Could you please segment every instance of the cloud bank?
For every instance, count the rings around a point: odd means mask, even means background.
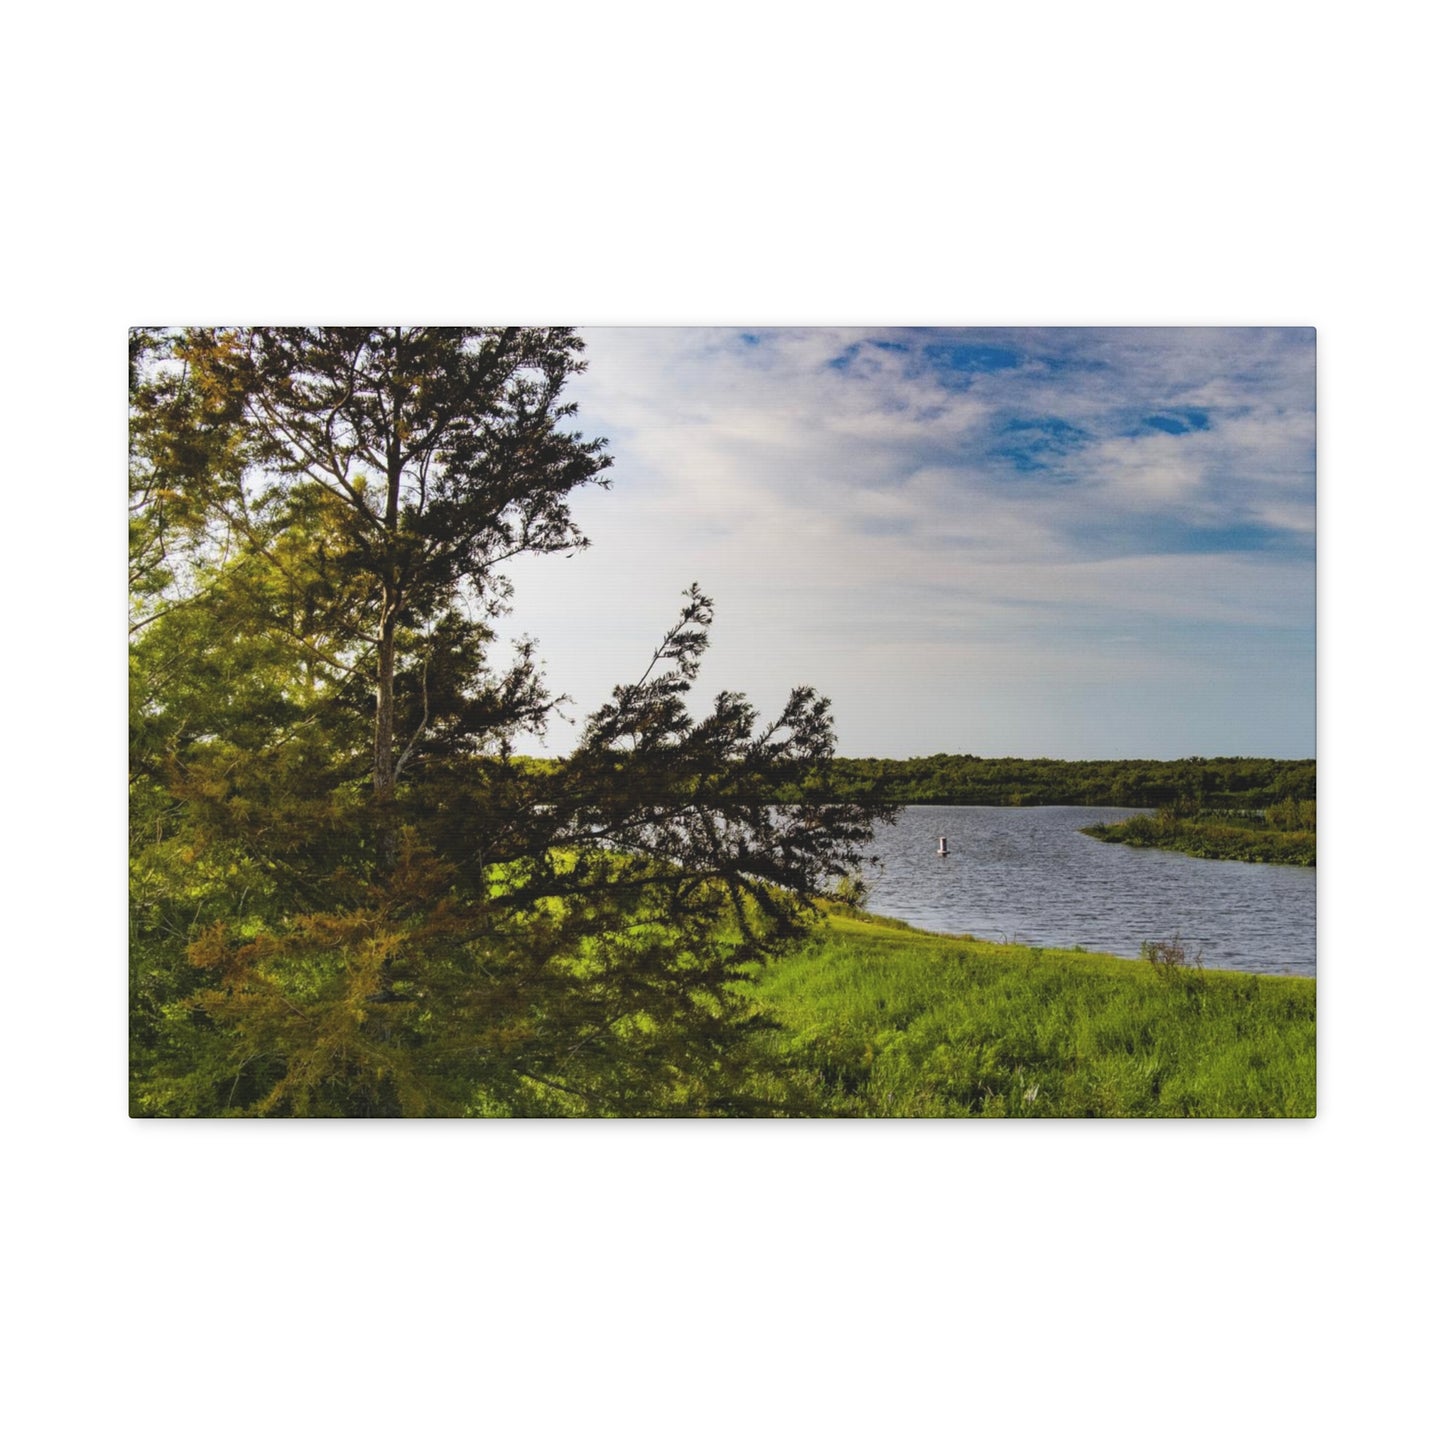
[[[833,698],[843,753],[908,756],[940,751],[1078,757],[1226,754],[1314,755],[1314,332],[1300,329],[617,329],[584,329],[590,368],[573,389],[581,429],[610,438],[614,487],[579,500],[578,515],[594,546],[573,559],[539,559],[515,568],[514,630],[538,637],[552,683],[588,710],[645,664],[683,586],[696,579],[718,603],[718,622],[702,685],[746,691],[765,710],[777,709],[792,684],[809,681]],[[548,746],[567,747],[570,731],[559,727]]]

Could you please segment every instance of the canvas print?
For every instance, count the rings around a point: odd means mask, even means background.
[[[1309,328],[582,327],[140,326],[130,332],[130,1112],[140,1118],[530,1118],[1311,1117],[1315,1110],[1315,333]]]

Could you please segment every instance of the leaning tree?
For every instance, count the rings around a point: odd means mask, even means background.
[[[137,955],[157,960],[137,1062],[136,1108],[147,1113],[371,1114],[748,1112],[787,1106],[787,1089],[761,1072],[749,1040],[765,1030],[743,987],[750,971],[799,936],[813,897],[858,863],[879,806],[826,799],[833,735],[827,701],[800,687],[770,727],[738,695],[723,692],[699,720],[687,710],[713,607],[695,587],[653,658],[593,716],[572,756],[545,764],[512,755],[518,732],[543,726],[553,706],[528,647],[501,667],[490,658],[490,617],[507,601],[506,560],[586,545],[569,512],[572,492],[605,478],[605,444],[570,431],[563,387],[582,366],[580,340],[560,329],[209,328],[144,340],[165,353],[136,388],[133,430],[146,460],[138,537],[154,539],[146,497],[163,498],[189,530],[192,562],[179,578],[144,569],[153,605],[161,574],[177,594],[152,607],[134,645],[146,683],[136,700],[136,773],[145,783],[132,815],[144,904]]]

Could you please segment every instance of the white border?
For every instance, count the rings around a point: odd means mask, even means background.
[[[1427,1417],[1424,1315],[1439,1287],[1431,1182],[1438,977],[1431,923],[1434,703],[1439,287],[1429,213],[1439,92],[1412,8],[1377,5],[1368,27],[1301,7],[1040,7],[990,16],[903,3],[885,12],[784,4],[689,12],[640,4],[540,12],[294,5],[212,16],[170,4],[23,17],[14,35],[25,75],[3,100],[15,151],[7,412],[10,823],[10,1308],[21,1327],[12,1407],[24,1438],[82,1439],[133,1424],[150,1442],[612,1435],[640,1441],[968,1437],[1259,1440],[1351,1432],[1416,1439]],[[294,1126],[142,1125],[123,1118],[118,878],[120,349],[126,325],[156,321],[373,317],[552,321],[1315,324],[1321,329],[1322,1118],[1272,1125]]]

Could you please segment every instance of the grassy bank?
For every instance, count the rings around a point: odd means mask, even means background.
[[[1018,1117],[1311,1117],[1315,1109],[1315,983],[1310,979],[1266,977],[931,935],[871,918],[832,914],[802,952],[766,970],[755,987],[760,1006],[781,1026],[770,1047],[810,1103],[809,1112],[868,1117],[981,1116]]]
[[[1095,824],[1080,830],[1091,837],[1132,846],[1164,848],[1204,858],[1314,867],[1316,860],[1316,834],[1314,828],[1314,803],[1286,804],[1258,817],[1202,812],[1188,815],[1165,807],[1154,814],[1136,816],[1113,824]]]

